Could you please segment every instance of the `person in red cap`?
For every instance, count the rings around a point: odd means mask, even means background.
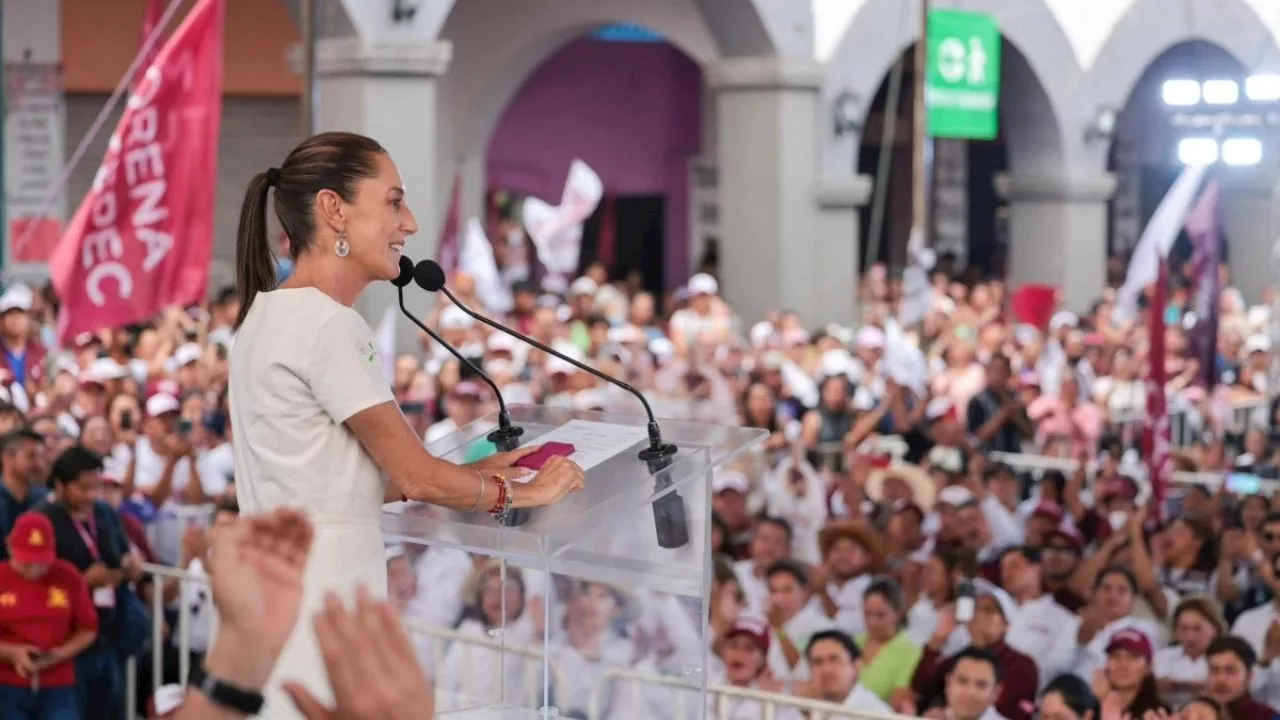
[[[77,720],[80,716],[74,658],[94,642],[98,631],[98,617],[83,579],[72,564],[57,558],[53,527],[48,517],[40,512],[29,511],[20,516],[6,539],[9,559],[0,563],[0,718],[31,718],[35,720]]]
[[[1093,685],[1094,692],[1102,704],[1104,714],[1110,709],[1121,715],[1138,718],[1144,717],[1148,712],[1168,711],[1168,706],[1161,700],[1153,671],[1153,647],[1150,638],[1142,631],[1132,628],[1125,628],[1114,633],[1106,646],[1107,659],[1104,667],[1094,672]]]

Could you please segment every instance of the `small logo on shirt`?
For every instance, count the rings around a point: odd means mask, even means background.
[[[357,343],[357,349],[365,358],[367,362],[372,363],[376,362],[379,359],[380,355],[375,345],[370,340],[370,342]]]
[[[0,607],[13,607],[17,605],[17,599],[15,593],[4,593],[0,595]]]
[[[67,594],[65,590],[59,587],[50,587],[48,595],[47,604],[48,608],[69,608],[69,602]]]

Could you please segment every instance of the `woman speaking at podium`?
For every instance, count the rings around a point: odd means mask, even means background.
[[[236,249],[240,308],[230,360],[230,398],[238,498],[245,512],[261,512],[285,505],[305,509],[315,525],[315,541],[305,575],[301,616],[269,681],[262,718],[301,718],[279,687],[284,680],[299,681],[323,702],[333,698],[314,633],[313,616],[331,591],[349,602],[360,584],[379,596],[386,593],[385,554],[379,523],[382,504],[407,498],[459,510],[486,510],[498,516],[513,509],[551,505],[583,485],[583,470],[564,458],[551,458],[528,483],[510,483],[519,471],[509,468],[526,450],[496,455],[474,465],[458,465],[430,456],[396,405],[370,327],[351,306],[370,282],[396,278],[405,238],[419,229],[405,201],[404,183],[387,152],[374,140],[351,133],[322,133],[303,141],[281,164],[258,175],[250,182],[241,212]],[[277,289],[266,214],[270,191],[274,190],[273,210],[287,235],[295,269],[291,277]],[[213,678],[234,687],[234,678]]]

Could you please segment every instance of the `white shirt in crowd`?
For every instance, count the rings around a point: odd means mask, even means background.
[[[451,628],[456,624],[461,614],[464,602],[463,595],[464,585],[474,566],[470,556],[464,551],[441,547],[430,547],[415,562],[418,592],[406,610],[407,618],[430,627]],[[440,666],[447,651],[446,643],[434,641],[433,636],[423,633],[415,633],[414,637],[420,661],[426,671],[431,675]]]
[[[1158,650],[1153,657],[1153,673],[1157,680],[1169,680],[1185,683],[1206,683],[1208,668],[1206,655],[1192,660],[1181,647],[1176,645]],[[1194,694],[1189,692],[1171,692],[1162,693],[1162,699],[1169,703],[1175,710],[1184,706],[1192,699]]]
[[[801,655],[793,668],[788,662],[777,632],[773,632],[767,657],[768,666],[774,678],[784,684],[806,682],[810,679],[810,670],[804,654],[813,635],[823,631],[833,629],[836,625],[823,612],[818,599],[813,599],[792,618],[783,624],[783,631]]]
[[[224,495],[228,490],[234,475],[234,451],[231,442],[224,442],[216,446],[200,452],[197,457],[196,464],[202,487],[207,496],[214,497]]]
[[[542,672],[528,673],[524,656],[514,653],[506,653],[463,640],[450,643],[437,675],[437,709],[442,711],[489,705],[537,706],[542,694]],[[516,647],[533,647],[532,626],[529,622],[516,622],[507,632],[505,641]],[[469,618],[457,627],[457,632],[465,638],[489,639],[489,633],[481,622]]]
[[[1263,654],[1267,632],[1272,624],[1280,620],[1276,607],[1276,602],[1269,602],[1263,605],[1245,612],[1238,617],[1231,629],[1231,633],[1247,641],[1260,658]],[[1273,662],[1269,667],[1255,666],[1251,687],[1252,696],[1255,701],[1274,708],[1280,704],[1280,663]]]
[[[763,617],[768,604],[768,592],[767,578],[756,576],[755,571],[756,566],[752,559],[738,561],[734,565],[735,574],[742,589],[746,600],[746,609],[758,616]]]
[[[865,573],[849,580],[839,586],[834,582],[828,582],[827,593],[838,609],[834,621],[836,626],[851,636],[856,637],[865,631],[865,619],[863,611],[863,598],[873,579],[871,573]]]
[[[135,486],[140,489],[150,490],[160,483],[167,460],[157,453],[146,436],[140,436],[137,441],[134,474]],[[184,456],[175,464],[172,477],[171,492],[164,505],[181,504],[180,495],[190,481],[191,475],[191,460]]]
[[[1074,662],[1077,648],[1076,640],[1080,619],[1053,599],[1052,595],[1047,594],[1019,606],[1016,615],[1009,624],[1005,640],[1008,645],[1036,661],[1042,689],[1059,674],[1069,671]]]

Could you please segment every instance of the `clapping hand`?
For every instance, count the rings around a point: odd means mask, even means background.
[[[306,720],[416,720],[434,717],[434,694],[418,663],[414,650],[395,610],[387,603],[373,601],[363,587],[358,593],[354,614],[348,611],[337,598],[331,595],[327,598],[324,611],[316,617],[316,635],[334,693],[335,708],[326,708],[300,683],[286,681],[284,688]]]
[[[235,655],[226,659],[248,688],[266,681],[296,624],[301,602],[303,575],[313,538],[313,529],[309,520],[299,511],[280,508],[274,512],[237,518],[220,518],[213,528],[209,555],[212,592],[222,625],[221,630],[232,641],[217,643]]]

